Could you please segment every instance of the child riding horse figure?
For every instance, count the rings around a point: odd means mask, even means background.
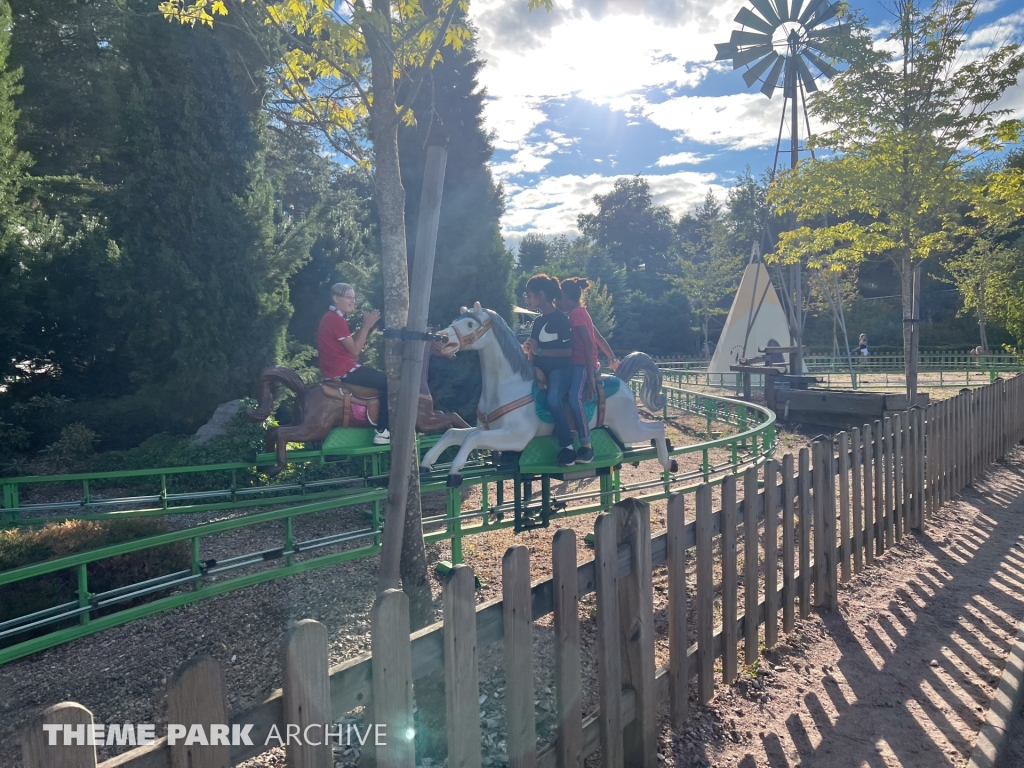
[[[473,349],[479,353],[482,376],[482,386],[476,428],[450,428],[421,461],[421,468],[428,471],[448,447],[455,445],[461,446],[450,467],[448,485],[460,485],[460,472],[473,450],[521,452],[535,437],[553,434],[556,426],[543,418],[535,404],[535,365],[524,348],[541,349],[541,343],[556,343],[561,334],[539,318],[535,322],[536,344],[521,344],[501,317],[477,302],[472,309],[463,308],[462,314],[439,334],[445,339],[441,350],[446,356]],[[654,442],[660,463],[666,471],[673,471],[663,423],[640,420],[635,397],[627,384],[639,373],[645,374],[639,397],[646,407],[654,413],[662,409],[666,397],[661,391],[661,371],[646,353],[634,352],[624,358],[616,368],[616,378],[601,381],[605,391],[604,424],[622,444]],[[596,408],[587,420],[590,429],[598,426],[601,410]],[[549,356],[543,352],[535,361]],[[548,403],[551,398],[549,377]]]
[[[375,368],[358,364],[358,357],[380,315],[378,310],[364,313],[362,326],[356,334],[351,333],[345,315],[356,311],[356,296],[353,287],[345,282],[332,285],[332,304],[320,323],[317,340],[322,382],[306,385],[295,372],[283,366],[274,366],[263,371],[258,382],[258,407],[247,411],[250,420],[263,422],[270,414],[273,406],[272,387],[274,383],[284,384],[298,396],[301,418],[297,424],[272,428],[268,433],[268,440],[276,442],[277,464],[267,474],[274,477],[286,467],[286,447],[288,442],[322,441],[336,427],[375,427],[374,444],[381,445],[389,443],[386,376]],[[440,432],[452,427],[467,427],[466,422],[456,413],[446,413],[434,410],[427,382],[427,373],[430,357],[442,354],[439,343],[425,341],[426,347],[421,377],[416,427],[420,433]]]

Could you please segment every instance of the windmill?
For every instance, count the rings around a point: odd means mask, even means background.
[[[790,125],[790,168],[796,168],[799,158],[799,121],[801,105],[808,136],[810,132],[806,101],[807,94],[817,91],[816,77],[832,78],[839,72],[830,61],[830,44],[848,29],[840,23],[829,25],[830,21],[837,20],[838,4],[825,0],[786,0],[751,0],[752,9],[743,7],[733,19],[743,27],[733,31],[729,43],[715,44],[718,51],[715,61],[732,60],[734,70],[746,67],[742,77],[749,88],[761,83],[760,91],[770,99],[779,88],[783,91],[783,105],[772,175],[777,171],[787,113]],[[796,352],[790,369],[798,372],[803,369],[801,345],[803,322],[802,279],[799,263],[791,268],[792,295],[782,279]]]

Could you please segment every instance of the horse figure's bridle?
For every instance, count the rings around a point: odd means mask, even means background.
[[[460,350],[474,343],[478,340],[492,328],[492,320],[489,315],[485,320],[481,322],[480,326],[471,332],[464,335],[459,330],[454,323],[450,326],[455,333],[460,345]]]
[[[477,414],[478,426],[482,426],[485,430],[489,430],[492,423],[508,413],[526,405],[534,400],[532,393],[511,403],[502,406],[487,415],[478,409]],[[485,320],[481,322],[480,326],[467,334],[462,334],[454,323],[451,327],[459,341],[460,349],[464,349],[478,340],[485,334],[492,329],[492,318],[488,315]]]

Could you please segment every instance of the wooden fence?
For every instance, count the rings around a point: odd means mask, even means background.
[[[476,605],[472,569],[456,566],[443,587],[443,621],[410,635],[407,597],[395,589],[379,596],[371,612],[372,652],[329,669],[327,631],[318,622],[302,621],[291,632],[285,648],[284,687],[261,705],[229,717],[222,668],[206,657],[188,662],[168,683],[168,722],[246,728],[253,745],[169,746],[166,738],[106,761],[99,768],[223,768],[260,754],[273,727],[284,736],[289,723],[318,741],[319,726],[369,704],[365,721],[386,724],[386,745],[375,748],[375,763],[383,768],[410,768],[416,763],[412,743],[415,682],[444,669],[450,768],[478,768],[481,764],[478,658],[483,647],[504,640],[507,763],[514,768],[577,768],[599,748],[604,766],[656,766],[657,711],[667,703],[674,728],[685,724],[691,683],[696,682],[697,701],[709,703],[718,683],[735,681],[740,665],[756,662],[761,638],[768,649],[814,606],[833,611],[837,606],[837,584],[868,567],[912,529],[924,530],[927,518],[1024,437],[1024,377],[1019,376],[835,436],[722,482],[720,509],[712,510],[712,485],[698,487],[691,517],[680,494],[669,498],[666,530],[651,538],[649,505],[629,498],[596,519],[594,558],[579,565],[576,533],[563,528],[553,535],[552,576],[531,586],[529,549],[512,546],[503,558],[502,600]],[[91,724],[93,715],[78,703],[63,703],[44,712],[22,738],[25,768],[96,768],[96,748],[82,743],[48,745],[43,724]],[[557,739],[538,748],[534,696],[533,622],[553,612]],[[580,598],[596,591],[597,711],[583,718],[579,606]],[[669,664],[656,670],[652,572],[667,565]],[[289,745],[288,764],[294,768],[331,768],[332,746]],[[716,596],[721,599],[720,627],[713,614]],[[688,558],[696,577],[686,582]],[[743,590],[738,589],[738,568],[743,568]],[[688,626],[691,605],[696,627]],[[720,678],[713,664],[721,657]]]

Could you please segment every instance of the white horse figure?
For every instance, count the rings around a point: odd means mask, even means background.
[[[460,351],[475,350],[479,353],[482,372],[482,392],[478,407],[478,426],[471,428],[451,428],[422,459],[420,467],[428,471],[446,449],[454,445],[462,446],[451,465],[448,484],[457,486],[461,478],[459,474],[474,449],[521,452],[534,437],[553,434],[554,426],[538,418],[533,397],[534,369],[514,334],[501,317],[477,302],[472,309],[462,308],[462,314],[439,334],[446,338],[442,352],[448,356]],[[666,397],[661,391],[661,372],[646,353],[634,352],[620,362],[616,374],[624,383],[615,394],[607,397],[605,409],[605,424],[623,444],[654,441],[661,465],[668,471],[671,467],[664,427],[661,422],[646,422],[640,419],[635,399],[628,383],[639,370],[645,374],[640,398],[651,411],[661,411]],[[596,412],[590,420],[591,427],[596,426]]]

